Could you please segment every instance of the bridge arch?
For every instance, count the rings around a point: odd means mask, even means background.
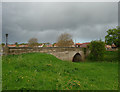
[[[76,53],[73,57],[72,62],[78,62],[82,61],[82,57],[80,53]]]

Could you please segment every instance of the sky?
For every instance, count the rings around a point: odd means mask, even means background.
[[[58,37],[59,36],[63,33],[68,33],[72,35],[72,37],[73,41],[77,43],[78,42],[80,43],[85,42],[89,42],[93,40],[97,40],[102,39],[103,41],[106,34],[107,36],[107,30],[111,28],[115,28],[118,24],[118,3],[116,2],[15,2],[3,2],[2,5],[2,41],[5,42],[5,34],[8,33],[8,43],[12,44],[16,42],[21,43],[26,43],[31,38],[37,38],[39,43],[49,42],[52,43],[56,42]]]

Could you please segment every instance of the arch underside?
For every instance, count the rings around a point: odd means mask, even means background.
[[[82,61],[82,58],[80,54],[78,53],[76,53],[73,58],[72,62],[78,62]]]

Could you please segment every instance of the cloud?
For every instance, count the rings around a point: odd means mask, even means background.
[[[5,40],[5,36],[4,38],[5,33],[9,33],[9,41],[10,43],[17,42],[26,42],[32,37],[37,37],[40,43],[41,42],[56,42],[58,36],[62,33],[67,32],[71,34],[72,34],[74,40],[81,41],[81,42],[85,41],[89,41],[100,38],[104,39],[106,32],[109,28],[113,28],[117,26],[118,14],[118,4],[116,3],[82,3],[69,3],[64,3],[66,2],[60,3],[56,3],[52,2],[48,3],[41,3],[43,2],[37,3],[28,3],[23,2],[25,3],[3,3],[2,9],[3,23],[2,21],[3,33],[3,43]]]

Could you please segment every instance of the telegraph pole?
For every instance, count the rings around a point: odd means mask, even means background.
[[[8,55],[9,51],[8,44],[8,34],[5,34],[6,38],[6,45],[4,49],[4,54],[7,55]]]
[[[4,34],[6,35],[6,48],[8,45],[8,34]]]

